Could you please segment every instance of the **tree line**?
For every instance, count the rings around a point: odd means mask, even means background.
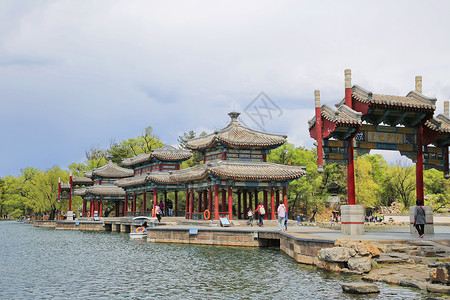
[[[142,153],[149,153],[154,149],[160,148],[164,145],[153,132],[152,127],[147,127],[142,135],[117,142],[112,140],[106,149],[98,148],[92,148],[86,151],[86,161],[82,163],[72,163],[65,169],[55,166],[45,170],[41,170],[31,167],[21,170],[20,174],[16,177],[10,175],[0,179],[0,217],[18,218],[22,216],[48,214],[52,220],[57,212],[64,212],[68,210],[68,198],[57,202],[58,178],[67,183],[69,179],[70,172],[77,177],[81,177],[85,171],[94,169],[106,165],[109,156],[115,164],[120,165],[123,159],[132,157]],[[347,193],[346,172],[346,167],[336,164],[326,165],[323,173],[317,173],[317,154],[315,149],[307,149],[303,147],[297,147],[289,142],[269,152],[267,160],[274,163],[306,167],[306,176],[291,182],[287,190],[288,198],[288,208],[292,215],[302,215],[308,217],[315,211],[319,211],[325,207],[330,196],[339,196],[342,202],[346,202]],[[375,210],[381,206],[389,206],[394,202],[400,203],[406,213],[409,206],[415,204],[415,166],[400,163],[394,164],[388,164],[380,154],[371,155],[367,154],[355,160],[356,196],[356,202]],[[443,172],[432,169],[424,171],[425,204],[432,206],[434,211],[439,212],[449,206],[450,192],[450,181],[443,178]],[[184,148],[185,143],[190,139],[207,134],[203,132],[198,135],[193,131],[189,131],[180,136],[178,140],[180,148]],[[183,162],[182,168],[192,167],[202,162],[201,155],[196,153],[190,160]],[[72,209],[75,210],[82,205],[82,197],[72,197]],[[113,210],[113,204],[104,203],[106,209],[110,205]],[[180,209],[184,206],[181,202]]]

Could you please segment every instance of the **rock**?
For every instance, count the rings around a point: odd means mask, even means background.
[[[408,251],[408,247],[404,246],[392,246],[391,249],[392,252],[396,252],[405,253]]]
[[[362,257],[352,257],[350,258],[349,258],[347,263],[350,270],[356,271],[364,273],[370,272],[372,265],[371,259],[370,258]]]
[[[354,249],[339,247],[333,247],[331,248],[324,248],[320,250],[319,257],[323,260],[329,262],[347,262],[349,258],[354,256],[357,254],[356,253]]]
[[[449,274],[450,272],[450,268],[449,263],[445,263],[440,267],[438,267],[434,269],[430,272],[430,281],[433,283],[437,283],[450,284],[450,278]]]
[[[428,267],[430,268],[434,268],[441,267],[444,265],[443,262],[439,262],[436,261],[428,263]]]
[[[341,286],[343,290],[343,292],[347,293],[358,294],[379,293],[380,291],[377,285],[369,283],[340,283]]]
[[[448,286],[437,284],[428,284],[427,287],[427,291],[432,292],[439,293],[450,294],[450,286]]]
[[[357,254],[358,254],[362,256],[379,256],[381,252],[383,252],[380,248],[383,249],[383,248],[384,247],[384,253],[386,248],[384,245],[383,247],[379,247],[381,245],[375,245],[374,243],[367,241],[356,241],[348,239],[339,239],[335,241],[335,246],[338,247],[351,248],[355,250]]]
[[[402,254],[386,254],[382,253],[379,258],[373,259],[379,264],[384,264],[393,263],[406,262],[409,260],[409,256]]]
[[[362,275],[363,273],[364,272],[354,271],[356,270],[351,270],[347,268],[342,268],[341,271],[343,273],[351,275]]]
[[[423,282],[416,281],[412,280],[400,280],[399,283],[400,286],[409,287],[418,288],[416,289],[426,290],[427,288],[427,283]]]
[[[316,266],[318,267],[316,268],[324,269],[328,271],[335,272],[340,272],[344,267],[344,263],[340,262],[335,262],[319,261]]]
[[[387,251],[387,246],[379,243],[371,243],[376,246],[381,253],[386,253]]]

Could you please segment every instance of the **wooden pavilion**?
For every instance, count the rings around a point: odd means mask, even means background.
[[[259,202],[258,197],[259,192],[263,192],[263,203],[267,212],[264,218],[275,220],[275,211],[279,201],[280,189],[287,208],[286,188],[290,182],[305,175],[305,167],[281,165],[267,162],[267,155],[270,150],[278,147],[286,142],[286,136],[258,131],[245,127],[239,123],[238,117],[241,113],[233,112],[229,114],[231,121],[227,126],[208,135],[190,140],[185,144],[187,148],[200,153],[203,157],[203,164],[175,172],[171,176],[177,183],[185,185],[186,193],[186,218],[202,218],[206,210],[214,214],[214,219],[219,221],[219,216],[227,216],[231,220],[233,216],[233,193],[238,197],[235,201],[238,220],[244,217],[244,210],[248,207],[255,208]],[[270,210],[268,196],[270,193]],[[199,198],[194,197],[196,192]],[[221,195],[221,204],[218,203]],[[197,201],[196,209],[194,202]]]

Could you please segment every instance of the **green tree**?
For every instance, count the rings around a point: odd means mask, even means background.
[[[197,136],[196,132],[192,130],[188,132],[185,132],[181,135],[178,137],[179,147],[182,149],[187,149],[186,144],[189,140],[193,139],[193,138],[206,136],[208,134],[204,131],[202,132]],[[198,151],[193,151],[193,157],[188,160],[183,162],[181,166],[182,169],[192,167],[201,164],[203,161],[203,155],[205,154]]]
[[[362,156],[357,159],[355,165],[355,170],[356,200],[357,203],[366,206],[370,206],[374,207],[376,203],[377,199],[377,193],[379,186],[375,181],[373,177],[374,175],[373,166],[369,156]]]

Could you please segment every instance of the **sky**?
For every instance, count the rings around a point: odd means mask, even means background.
[[[0,8],[0,177],[20,174],[21,169],[32,167],[44,170],[55,165],[65,168],[73,162],[85,162],[85,151],[93,147],[107,148],[112,140],[119,141],[141,135],[147,126],[152,126],[154,133],[166,144],[176,145],[178,136],[190,130],[211,132],[226,126],[230,119],[227,114],[232,111],[241,112],[241,122],[255,129],[288,135],[288,142],[311,149],[314,141],[309,136],[307,121],[314,116],[314,90],[321,90],[321,104],[334,104],[344,98],[344,69],[352,69],[352,83],[378,94],[405,95],[414,88],[414,77],[423,76],[423,94],[437,98],[436,115],[443,112],[443,102],[450,99],[450,2],[444,1],[198,1],[117,1],[113,0],[81,1],[1,0]],[[401,157],[394,152],[385,152],[388,161]]]

